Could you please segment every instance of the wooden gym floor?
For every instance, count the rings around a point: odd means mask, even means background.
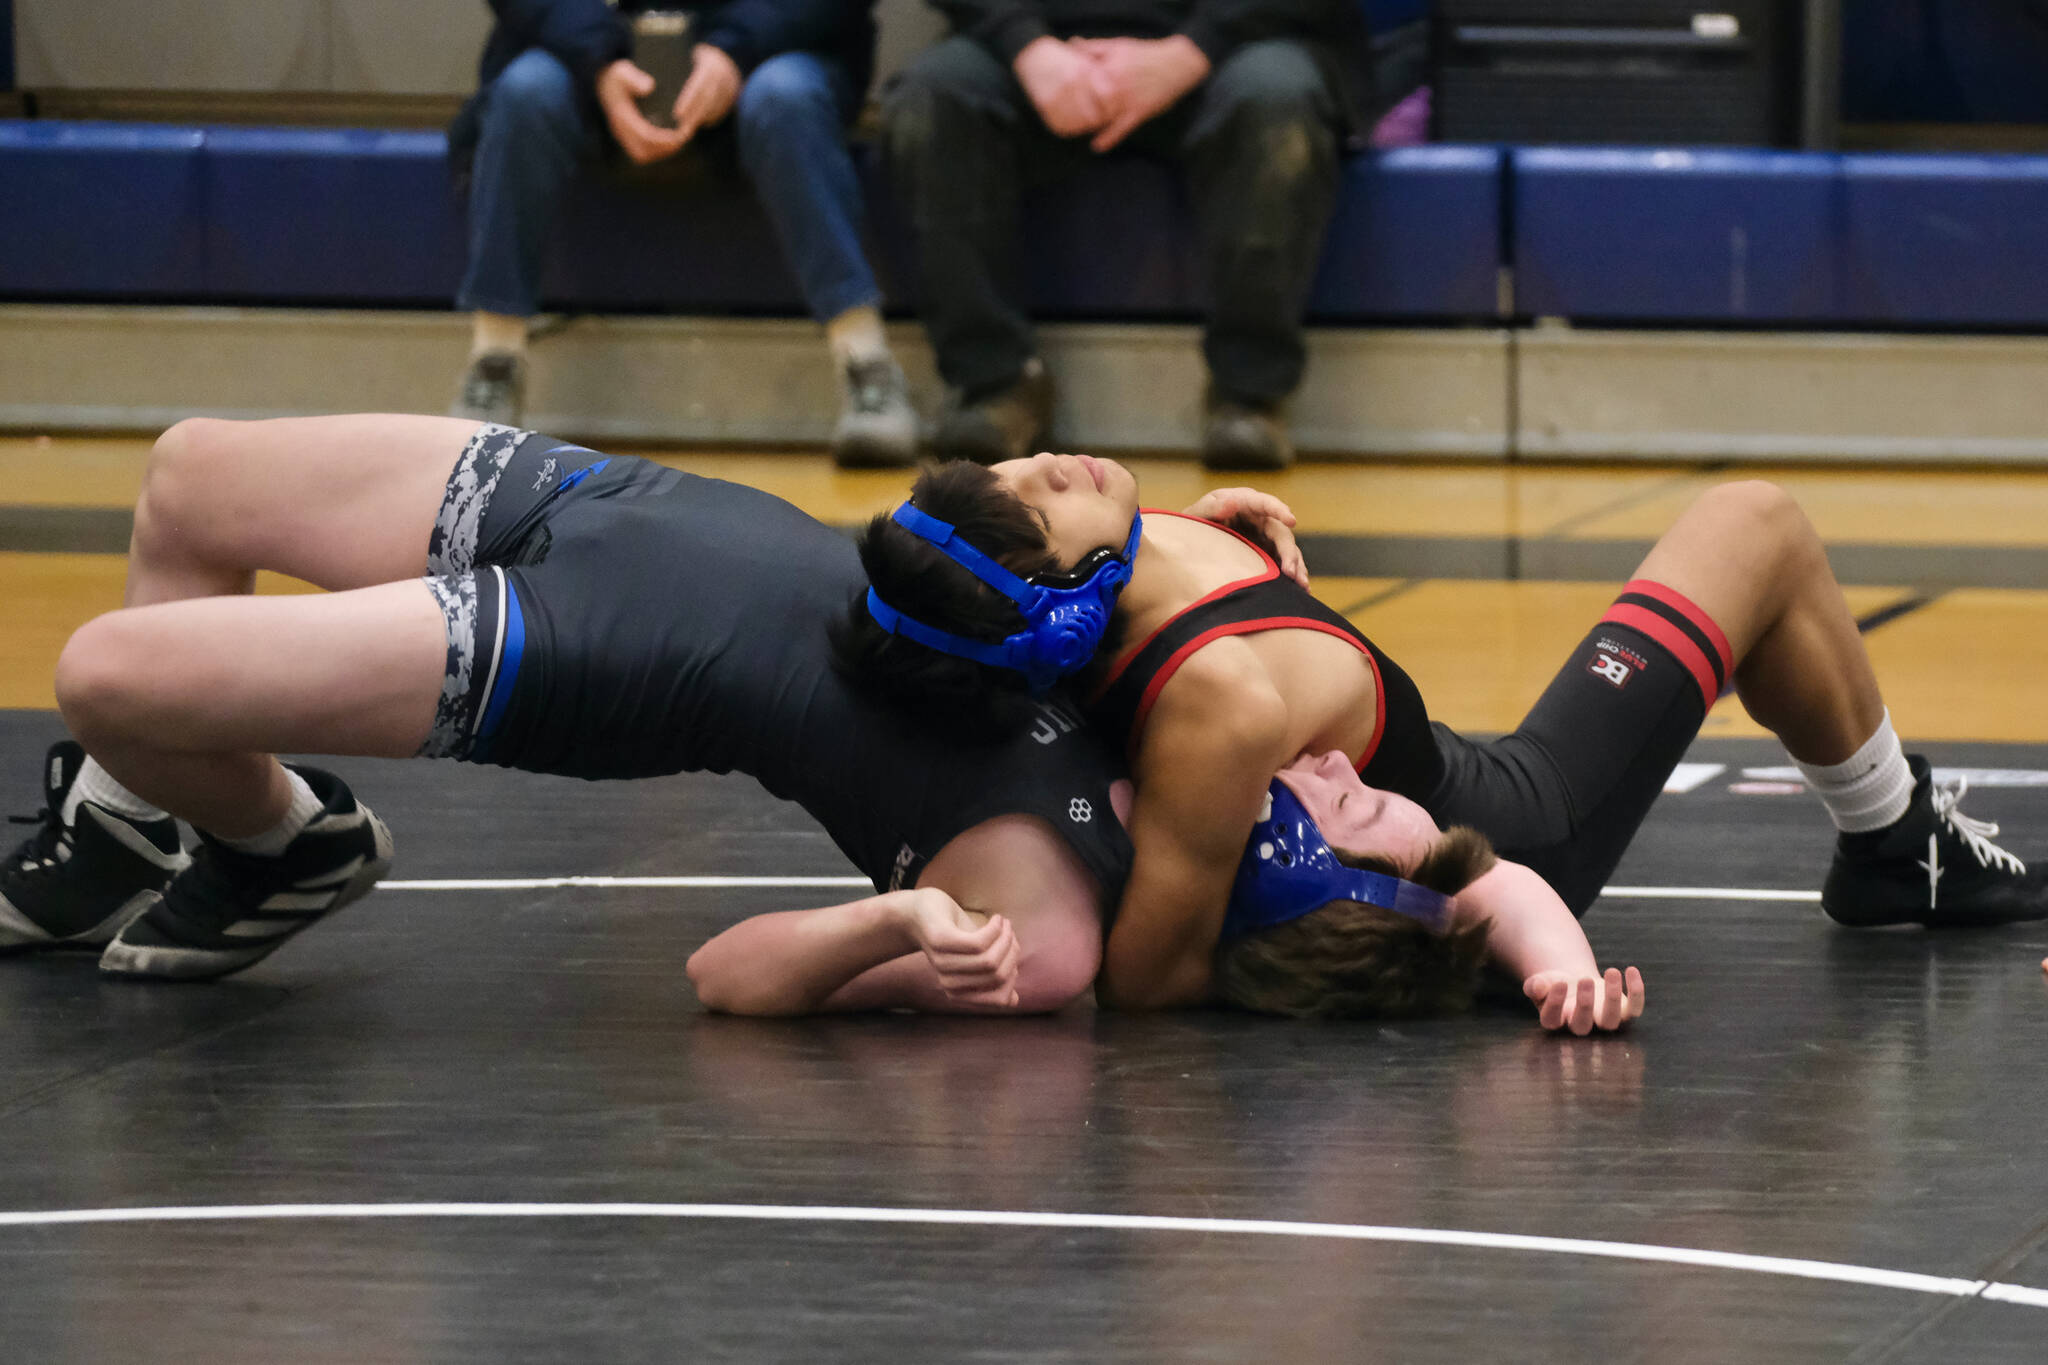
[[[1724,703],[1587,923],[1602,958],[1644,969],[1650,1012],[1622,1038],[1545,1038],[1514,1005],[1426,1024],[1299,1025],[1221,1015],[1126,1019],[1081,1008],[1037,1021],[719,1020],[698,1011],[680,967],[692,947],[741,915],[855,895],[842,860],[803,816],[736,778],[593,785],[443,764],[334,763],[393,826],[400,858],[387,889],[235,981],[191,988],[102,984],[83,955],[0,961],[0,1355],[18,1361],[1266,1360],[2039,1361],[2048,1332],[2048,1004],[2041,925],[1978,935],[1838,932],[1813,907],[1830,831],[1774,746]],[[1902,735],[1973,782],[1965,806],[2023,858],[2048,858],[2048,474],[1310,465],[1265,483],[1297,507],[1319,590],[1404,663],[1441,719],[1471,731],[1510,727],[1661,527],[1714,478],[1763,473],[1793,487],[1833,545]],[[127,521],[146,442],[0,439],[0,811],[33,811],[40,754],[62,731],[50,707],[49,668],[70,629],[118,602]],[[835,473],[815,455],[687,455],[678,464],[762,484],[834,522],[851,523],[901,497],[900,475]],[[1210,482],[1186,463],[1138,462],[1149,503],[1181,506]]]

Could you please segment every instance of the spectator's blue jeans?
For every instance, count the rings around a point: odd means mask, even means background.
[[[854,306],[877,303],[881,295],[860,244],[863,201],[843,132],[862,95],[839,63],[818,54],[790,51],[763,62],[746,80],[731,119],[734,129],[716,128],[698,135],[705,140],[736,135],[739,158],[763,204],[814,316],[823,322]],[[559,209],[580,168],[605,156],[611,137],[595,105],[561,63],[545,50],[530,49],[513,60],[485,93],[471,189],[469,258],[456,307],[525,317],[536,312],[546,250],[559,218]]]
[[[1308,49],[1290,40],[1264,40],[1242,45],[1181,101],[1134,131],[1127,144],[1133,151],[1178,162],[1186,172],[1210,311],[1203,349],[1215,387],[1226,398],[1275,402],[1296,388],[1306,363],[1301,320],[1336,194],[1338,105]],[[955,35],[925,50],[905,70],[885,101],[886,146],[892,181],[918,239],[920,309],[944,379],[973,399],[1012,384],[1036,347],[1022,295],[1018,225],[1023,191],[1057,178],[1092,154],[1086,137],[1063,141],[1049,132],[1012,72],[977,41]]]

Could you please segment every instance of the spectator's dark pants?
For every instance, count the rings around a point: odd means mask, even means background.
[[[1211,313],[1203,347],[1215,386],[1226,397],[1276,401],[1296,388],[1305,364],[1301,316],[1334,200],[1337,172],[1337,105],[1309,52],[1291,41],[1269,40],[1241,47],[1180,103],[1137,130],[1123,145],[1182,163],[1187,172]],[[1021,297],[1018,227],[1022,190],[1053,179],[1092,156],[1087,137],[1066,141],[1049,133],[1012,72],[979,43],[956,35],[926,50],[904,71],[885,102],[886,144],[892,178],[918,240],[921,308],[943,377],[973,399],[1012,383],[1036,347]]]

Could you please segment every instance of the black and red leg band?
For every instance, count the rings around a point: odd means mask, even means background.
[[[1645,578],[1630,581],[1601,620],[1637,631],[1666,650],[1694,679],[1705,706],[1710,707],[1731,685],[1735,662],[1725,634],[1706,612],[1682,594],[1662,584]]]

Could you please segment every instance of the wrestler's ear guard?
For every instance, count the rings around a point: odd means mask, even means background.
[[[1044,693],[1061,679],[1078,671],[1093,657],[1109,627],[1118,596],[1130,580],[1132,563],[1141,535],[1141,518],[1135,515],[1122,552],[1098,548],[1070,572],[1040,575],[1028,581],[1014,574],[961,538],[954,525],[930,516],[906,500],[891,517],[894,522],[935,547],[1014,604],[1025,619],[1025,628],[998,641],[976,640],[938,629],[890,607],[871,586],[866,599],[868,612],[883,629],[944,653],[1021,673],[1033,693]]]
[[[1275,779],[1239,866],[1220,937],[1227,939],[1269,928],[1306,915],[1333,901],[1351,900],[1373,905],[1416,920],[1439,935],[1449,929],[1452,898],[1401,878],[1344,865],[1296,797],[1284,784]]]

